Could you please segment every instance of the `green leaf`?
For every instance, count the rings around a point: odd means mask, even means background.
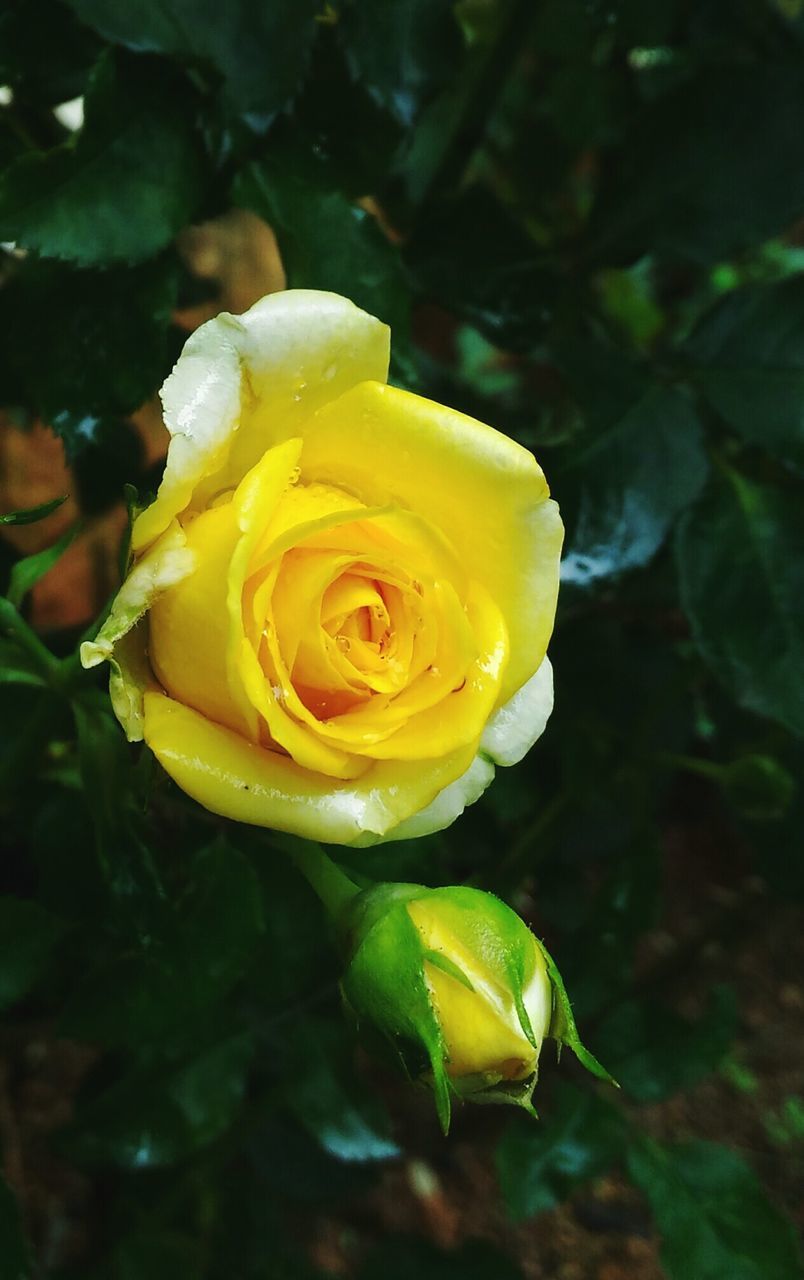
[[[717,477],[698,505],[685,516],[678,530],[677,559],[682,602],[698,647],[715,674],[742,706],[778,720],[799,735],[804,735],[804,686],[800,678],[804,659],[804,511],[798,494],[760,483],[728,470]]]
[[[402,126],[371,97],[367,87],[352,76],[340,41],[339,24],[321,23],[309,73],[293,108],[294,119],[307,137],[312,137],[337,174],[341,189],[352,198],[381,190],[394,166],[404,134]]]
[[[101,416],[129,414],[154,395],[175,359],[169,326],[177,295],[177,269],[171,253],[134,268],[119,267],[108,270],[76,270],[58,263],[27,260],[18,264],[0,294],[0,317],[5,337],[0,358],[11,399],[39,413],[63,439],[70,459],[96,440]]]
[[[98,842],[102,853],[117,842],[125,825],[130,799],[126,783],[127,750],[105,696],[93,688],[84,690],[73,700],[72,707],[77,730],[79,767],[87,805],[94,822]]]
[[[492,193],[477,184],[440,203],[421,219],[405,248],[405,259],[420,289],[435,302],[450,309],[482,330],[492,341],[517,351],[535,347],[552,318],[556,294],[556,278],[547,268],[526,230]]]
[[[25,684],[43,687],[47,682],[43,671],[36,659],[11,641],[0,639],[0,684]]]
[[[734,993],[729,987],[718,987],[711,994],[708,1007],[700,1019],[694,1022],[680,1016],[657,1001],[654,996],[623,1002],[597,1029],[597,1041],[624,1091],[639,1102],[655,1102],[692,1086],[718,1068],[734,1039],[737,1025],[737,1008]]]
[[[24,101],[56,105],[78,96],[83,92],[87,76],[99,50],[99,43],[93,33],[82,27],[63,5],[54,0],[25,0],[5,6],[0,18],[0,83],[11,86]]]
[[[168,6],[141,0],[68,0],[69,7],[85,22],[106,39],[134,50],[176,55],[204,66],[209,63],[223,76],[225,97],[238,110],[268,117],[278,111],[295,92],[306,71],[317,28],[315,17],[320,7],[312,0],[296,0],[281,4],[255,4],[248,0],[227,0],[226,5],[213,0],[172,0]]]
[[[628,1152],[628,1173],[648,1197],[662,1238],[661,1260],[670,1280],[795,1280],[802,1274],[793,1225],[767,1200],[753,1172],[735,1153],[713,1144],[698,1142],[680,1146],[664,1146],[644,1138],[632,1144]]]
[[[7,525],[15,526],[33,523],[45,518],[63,504],[68,495],[63,495],[31,508],[11,512],[0,516],[0,526]]]
[[[95,67],[86,95],[84,127],[67,142],[51,151],[23,155],[0,178],[0,239],[15,242],[46,257],[68,260],[82,266],[145,260],[163,248],[190,219],[202,195],[201,150],[194,129],[194,101],[187,88],[166,67],[139,59],[115,59],[106,53]]]
[[[53,568],[81,530],[81,524],[78,523],[65,532],[59,540],[50,547],[17,561],[12,569],[7,594],[8,599],[14,607],[18,608],[27,594],[45,574]]]
[[[32,1273],[29,1250],[23,1233],[16,1201],[7,1184],[0,1177],[0,1268],[4,1280],[28,1280]]]
[[[246,976],[246,988],[250,996],[267,1013],[293,1006],[301,993],[318,992],[328,984],[335,992],[338,975],[332,967],[332,943],[326,916],[322,906],[284,851],[266,846],[266,833],[255,828],[240,827],[231,837],[248,858],[260,882],[265,929],[260,941],[256,957]]]
[[[699,495],[708,470],[699,420],[691,400],[679,390],[650,383],[639,370],[623,362],[617,353],[585,346],[564,350],[562,359],[572,389],[586,415],[589,432],[572,446],[563,469],[555,474],[552,482],[568,489],[573,481],[578,487],[575,517],[570,519],[567,550],[562,564],[562,581],[583,587],[647,564],[660,549],[677,517]]]
[[[517,1221],[545,1211],[562,1202],[582,1183],[607,1171],[621,1156],[626,1140],[625,1126],[619,1113],[610,1103],[590,1092],[562,1082],[545,1108],[541,1123],[536,1124],[512,1117],[494,1154],[502,1195],[509,1215]]]
[[[603,184],[591,226],[589,248],[597,261],[634,260],[647,251],[701,263],[718,262],[739,250],[773,236],[799,216],[804,200],[804,89],[797,60],[766,57],[764,62],[732,55],[732,65],[703,65],[696,76],[630,114],[630,127],[623,146],[608,155]]]
[[[54,949],[64,935],[66,927],[64,922],[34,902],[10,896],[2,896],[0,903],[0,1009],[6,1008],[27,994],[43,973]]]
[[[625,995],[633,983],[634,957],[639,938],[654,925],[660,900],[660,856],[652,836],[631,833],[632,847],[624,847],[607,863],[607,873],[592,896],[586,894],[575,910],[579,912],[570,924],[571,933],[561,936],[561,953],[568,958],[563,966],[573,995],[573,1006],[582,1018],[595,1017]],[[641,683],[636,668],[628,668],[634,683],[629,699],[618,698],[618,711],[623,721],[619,727],[635,752],[650,750],[650,746],[639,746],[638,726],[627,718],[630,699],[646,699],[645,714],[659,733],[663,726],[657,723],[659,708]],[[644,779],[626,771],[619,787],[603,782],[612,806],[628,803],[637,811],[642,802],[636,788],[646,786]],[[593,799],[586,829],[611,819],[606,809],[599,811]],[[653,669],[655,678],[666,675],[666,667],[657,663]],[[623,762],[618,742],[610,746]],[[570,870],[568,879],[571,885],[578,875]],[[576,804],[584,804],[579,794]]]
[[[333,1027],[322,1020],[298,1020],[293,1027],[289,1076],[286,1088],[291,1108],[303,1125],[329,1154],[343,1161],[365,1162],[388,1159],[400,1155],[400,1149],[387,1135],[387,1117],[383,1116],[381,1107],[370,1098],[359,1097],[351,1080],[353,1068],[344,1047],[340,1025],[333,1036]]]
[[[264,159],[250,163],[237,177],[232,197],[238,206],[248,208],[265,219],[277,233],[290,287],[318,288],[340,293],[392,326],[396,340],[405,338],[409,322],[409,298],[397,249],[386,238],[373,216],[349,202],[332,184],[326,171],[299,143],[294,147],[276,144]]]
[[[379,7],[370,0],[347,0],[340,17],[339,30],[349,65],[356,79],[361,80],[372,96],[408,127],[438,90],[452,81],[459,69],[463,43],[451,0],[384,0]]]
[[[117,956],[86,977],[74,992],[63,1015],[63,1027],[73,1036],[107,1045],[134,1047],[142,1041],[158,1040],[200,1021],[211,1006],[220,1003],[251,963],[264,928],[259,883],[248,859],[221,840],[197,852],[187,867],[187,892],[176,914],[165,912],[159,935],[150,937],[147,948]]]
[[[65,1145],[73,1157],[83,1163],[133,1169],[154,1168],[174,1163],[213,1141],[229,1127],[240,1106],[253,1049],[249,1033],[240,1033],[194,1053],[187,1062],[173,1067],[136,1068],[92,1102],[79,1109],[74,1127],[65,1136]]]
[[[747,287],[729,294],[697,325],[684,350],[694,365],[694,379],[710,403],[747,442],[762,446],[799,470],[804,470],[804,279],[800,276],[777,283]]]

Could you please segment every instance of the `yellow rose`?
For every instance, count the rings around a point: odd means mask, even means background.
[[[96,640],[81,647],[84,666],[110,660],[112,704],[131,741],[143,738],[179,786],[208,809],[233,819],[334,843],[361,844],[420,835],[445,827],[484,791],[498,765],[518,762],[542,731],[552,706],[552,676],[545,652],[554,621],[562,525],[534,456],[502,434],[450,409],[386,384],[390,334],[386,326],[337,295],[299,289],[267,296],[242,316],[220,315],[193,333],[162,392],[165,421],[172,438],[159,494],[133,523],[131,569]]]

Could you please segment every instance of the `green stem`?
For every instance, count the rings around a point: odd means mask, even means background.
[[[317,844],[299,839],[281,843],[293,860],[297,868],[307,881],[322,903],[330,916],[337,921],[346,907],[362,890],[329,858]]]
[[[51,683],[61,664],[28,625],[11,602],[4,597],[0,597],[0,632],[14,639],[18,645],[28,653],[49,683]]]
[[[721,764],[701,758],[671,753],[661,752],[656,756],[659,762],[672,768],[700,775],[711,779],[717,782],[722,782],[727,772],[727,767]]]

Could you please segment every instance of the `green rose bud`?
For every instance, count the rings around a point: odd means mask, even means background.
[[[549,1036],[568,1044],[594,1073],[609,1080],[608,1074],[580,1044],[563,983],[548,953],[516,913],[493,895],[468,887],[429,889],[423,886],[386,884],[369,888],[351,901],[344,916],[348,961],[341,985],[345,999],[361,1024],[370,1024],[390,1042],[408,1073],[433,1085],[441,1127],[448,1129],[452,1093],[475,1101],[512,1103],[533,1111],[531,1102],[543,1040]]]

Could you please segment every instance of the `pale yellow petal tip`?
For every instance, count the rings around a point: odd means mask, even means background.
[[[110,659],[113,651],[113,646],[110,642],[87,641],[82,643],[79,650],[81,666],[85,669],[91,669]]]

